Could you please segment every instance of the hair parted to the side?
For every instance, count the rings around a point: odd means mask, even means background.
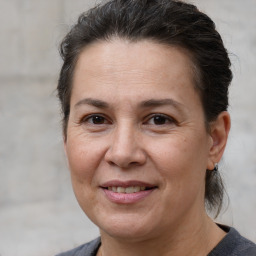
[[[226,50],[220,35],[216,30],[214,22],[205,14],[201,12],[193,5],[181,1],[167,0],[110,0],[89,10],[80,16],[77,23],[73,26],[60,45],[60,53],[64,62],[60,73],[58,85],[58,94],[61,104],[63,116],[63,130],[64,138],[66,138],[67,128],[70,110],[70,101],[72,90],[72,79],[77,60],[82,50],[91,43],[98,41],[110,41],[116,38],[120,38],[134,42],[142,40],[151,40],[157,43],[181,47],[188,50],[191,54],[192,61],[195,67],[194,69],[195,86],[201,98],[202,103],[205,115],[206,126],[216,119],[221,112],[227,110],[228,106],[228,88],[232,79],[231,64]],[[220,173],[206,170],[205,199],[206,207],[210,210],[216,210],[216,217],[220,212],[223,200],[224,188]]]

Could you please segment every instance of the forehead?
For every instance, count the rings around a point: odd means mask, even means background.
[[[92,72],[93,70],[97,72],[119,71],[123,68],[127,68],[127,64],[131,70],[138,68],[148,70],[156,70],[160,71],[164,67],[169,65],[169,71],[173,70],[176,66],[171,63],[174,58],[177,66],[181,66],[192,75],[193,64],[192,59],[192,54],[187,50],[181,47],[161,44],[151,40],[142,40],[137,42],[133,42],[118,38],[111,41],[101,41],[95,42],[85,47],[79,56],[75,71],[82,69]]]
[[[127,95],[132,94],[132,97],[145,95],[153,92],[161,97],[168,91],[173,90],[179,91],[180,94],[193,90],[195,87],[193,72],[193,65],[190,53],[186,50],[182,48],[169,46],[146,40],[137,42],[132,42],[119,39],[116,39],[109,42],[102,41],[94,43],[88,46],[81,52],[74,72],[73,83],[73,90],[72,95],[75,94],[76,98],[84,93],[88,94],[96,92],[102,97],[107,95],[110,91],[116,95]]]

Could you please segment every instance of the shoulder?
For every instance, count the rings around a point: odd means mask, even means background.
[[[99,247],[100,247],[101,242],[100,238],[98,238],[88,243],[82,245],[78,247],[68,251],[61,253],[55,256],[95,256],[97,252]]]
[[[229,232],[227,234],[220,242],[208,255],[209,256],[256,256],[256,244],[242,236],[239,233],[236,229],[223,226],[220,227]]]

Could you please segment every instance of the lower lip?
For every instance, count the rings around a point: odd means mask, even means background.
[[[117,193],[110,190],[104,189],[103,190],[108,199],[112,202],[120,204],[130,204],[138,202],[147,197],[156,189],[152,189],[138,192],[132,193]]]

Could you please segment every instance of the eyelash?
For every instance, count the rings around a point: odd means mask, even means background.
[[[175,119],[167,115],[163,114],[154,114],[150,115],[146,120],[146,123],[150,123],[148,122],[152,119],[159,118],[161,119],[157,121],[160,121],[160,124],[156,124],[156,123],[150,125],[163,126],[161,125],[175,124],[177,123]],[[163,123],[161,123],[161,121],[166,121]]]
[[[100,114],[92,114],[88,116],[87,116],[83,118],[82,117],[81,123],[88,123],[92,125],[102,125],[106,123],[106,120],[109,124],[110,123],[106,117],[104,115]],[[90,122],[90,120],[93,120],[93,118],[97,118],[98,116],[101,119],[103,119],[103,123],[98,123],[100,124],[93,123],[93,121]]]
[[[177,123],[175,119],[171,117],[164,114],[156,113],[158,114],[152,114],[146,118],[146,119],[143,123],[144,125],[148,124],[150,125],[161,126],[169,124],[175,124]],[[88,116],[87,116],[81,120],[81,123],[88,123],[92,125],[103,125],[108,123],[111,124],[111,123],[104,115],[100,114],[92,114]],[[98,118],[103,122],[97,123],[93,122],[93,118]],[[161,123],[150,123],[150,120],[158,121],[155,119],[158,118],[160,122]],[[161,122],[165,121],[164,122],[164,123]],[[94,121],[96,121],[95,119]]]

